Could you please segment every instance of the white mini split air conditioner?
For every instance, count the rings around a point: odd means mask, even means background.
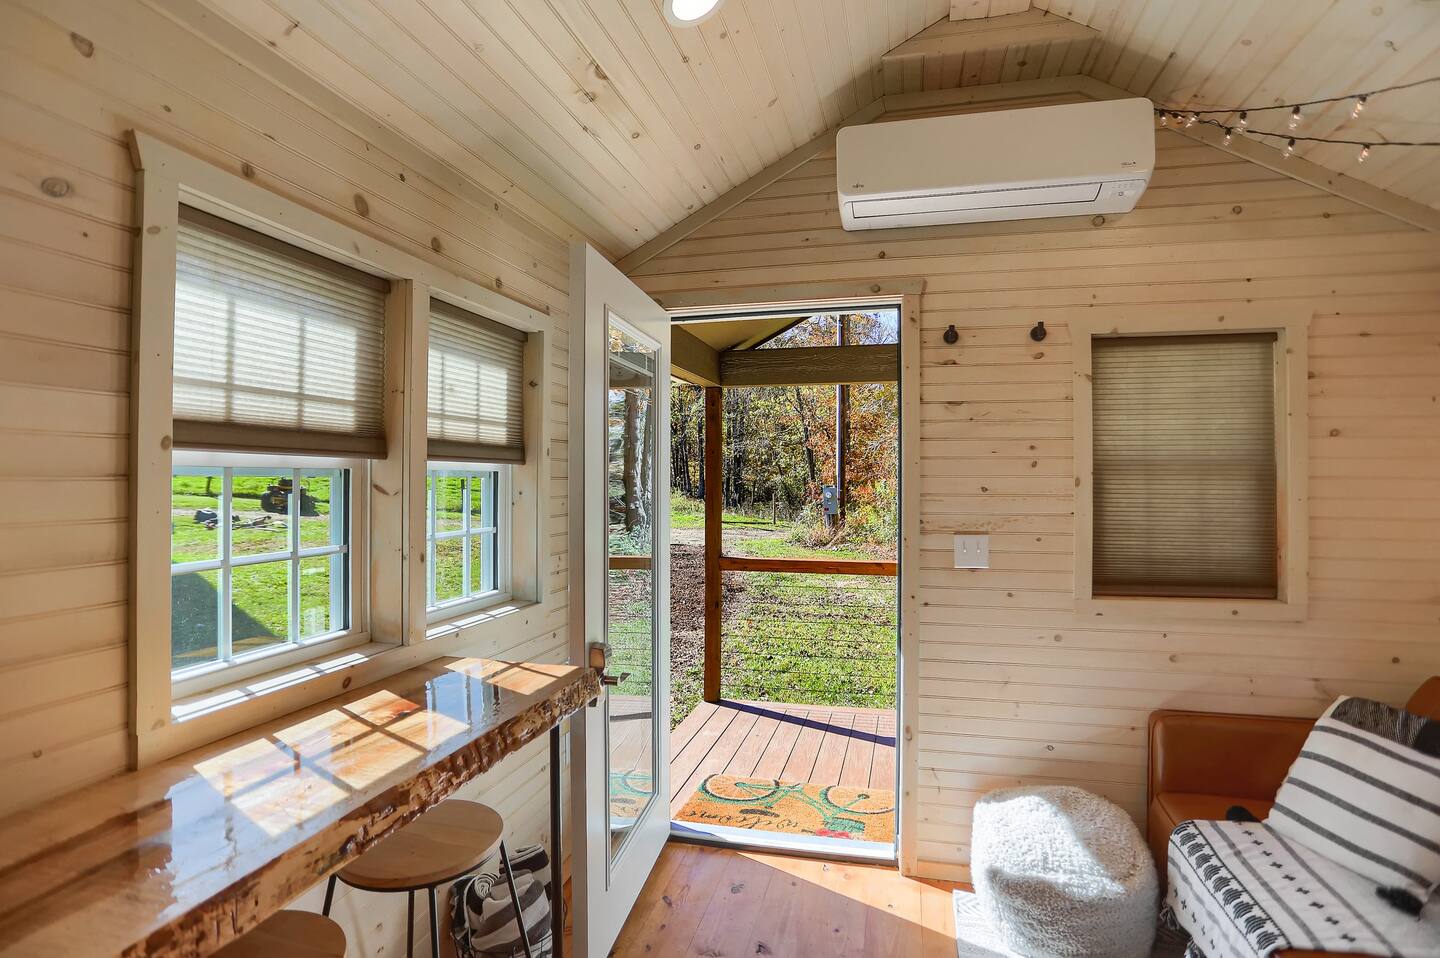
[[[1146,98],[1124,99],[867,124],[841,128],[837,140],[837,184],[844,229],[854,230],[1127,212],[1134,208],[1154,168],[1153,104]]]

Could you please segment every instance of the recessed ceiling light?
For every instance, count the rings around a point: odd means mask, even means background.
[[[664,0],[664,13],[667,20],[674,26],[687,27],[699,24],[714,14],[720,4],[720,0]]]

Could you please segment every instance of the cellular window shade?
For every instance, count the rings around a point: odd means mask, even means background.
[[[509,463],[524,462],[523,361],[526,333],[436,300],[431,303],[428,366],[428,457],[433,460]]]
[[[1278,577],[1274,334],[1235,335],[1097,338],[1092,343],[1093,449],[1093,594],[1100,595],[1276,598]]]
[[[382,415],[385,299],[390,283],[182,204],[178,231],[174,339],[173,427],[175,444],[181,447],[285,453],[384,456],[385,444]]]

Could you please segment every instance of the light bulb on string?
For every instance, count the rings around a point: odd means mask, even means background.
[[[1296,141],[1294,138],[1289,138],[1283,154],[1286,158],[1293,156],[1295,151]]]
[[[1168,114],[1163,111],[1159,111],[1159,122],[1162,127],[1168,127]]]
[[[1370,145],[1363,145],[1359,153],[1357,161],[1359,163],[1363,163],[1370,154]]]
[[[1230,127],[1226,127],[1223,142],[1224,146],[1229,146],[1231,143],[1234,130]]]
[[[1358,118],[1363,110],[1367,100],[1367,95],[1362,95],[1358,97],[1351,114],[1351,119]]]
[[[1189,114],[1185,123],[1186,128],[1194,126],[1198,120],[1198,116],[1193,112]]]
[[[1289,129],[1293,130],[1296,129],[1302,117],[1301,109],[1298,105],[1293,108],[1289,122]]]
[[[1248,122],[1248,113],[1244,111],[1239,113],[1238,125],[1238,129],[1242,134],[1245,132]]]

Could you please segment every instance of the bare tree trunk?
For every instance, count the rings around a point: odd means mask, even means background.
[[[844,384],[836,385],[836,434],[835,457],[837,510],[837,519],[840,524],[845,522],[847,507],[847,483],[846,464],[849,442],[849,421],[850,387]],[[848,329],[848,316],[842,314],[837,321],[837,347],[846,345]]]
[[[638,398],[634,390],[626,388],[624,392],[624,424],[622,440],[622,478],[624,494],[624,524],[627,532],[633,531],[637,523],[638,479],[636,468],[636,427],[638,416]]]

